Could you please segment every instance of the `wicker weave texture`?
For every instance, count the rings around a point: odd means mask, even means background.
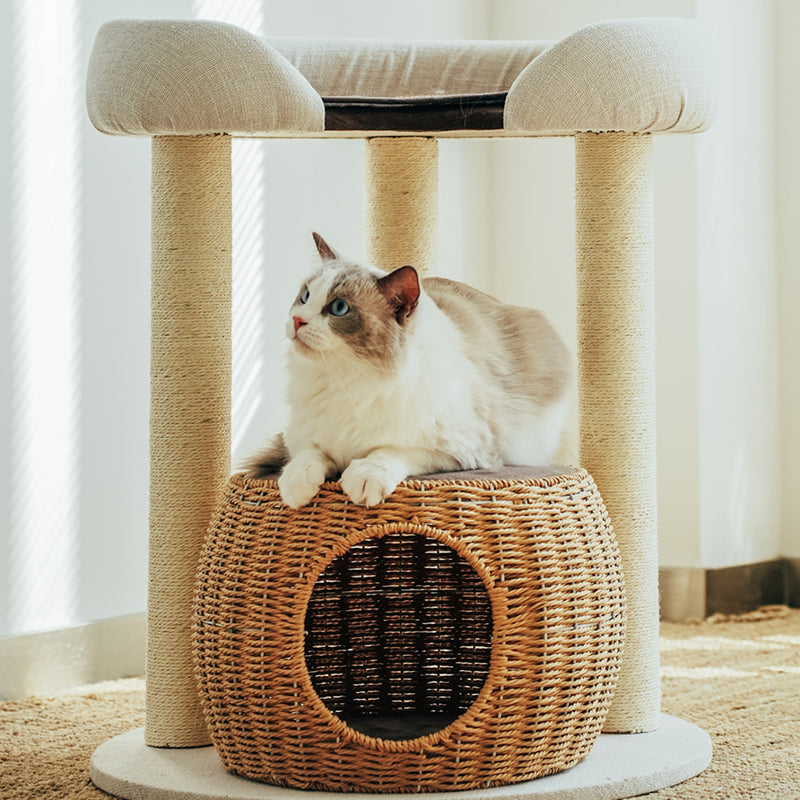
[[[368,792],[460,791],[519,782],[572,767],[588,753],[601,730],[617,679],[624,634],[624,593],[619,555],[606,511],[591,477],[581,469],[564,474],[511,480],[407,480],[382,505],[370,510],[352,505],[335,482],[324,485],[314,504],[293,512],[281,503],[276,482],[232,477],[206,541],[199,568],[194,621],[194,645],[200,696],[213,741],[226,768],[249,778],[304,789]]]

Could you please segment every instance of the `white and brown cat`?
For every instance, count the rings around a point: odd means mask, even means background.
[[[303,284],[291,308],[286,330],[290,342],[288,403],[291,415],[286,430],[249,464],[249,476],[258,478],[282,470],[278,484],[283,501],[295,509],[310,502],[324,481],[338,476],[345,494],[356,504],[373,506],[383,501],[405,477],[416,474],[498,467],[504,464],[548,464],[560,456],[572,372],[567,348],[540,312],[505,304],[462,283],[435,277],[420,279],[411,265],[389,273],[342,258],[315,232],[314,238],[322,264]]]

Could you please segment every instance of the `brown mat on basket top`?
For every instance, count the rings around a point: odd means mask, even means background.
[[[413,483],[420,482],[454,481],[467,482],[506,482],[541,479],[561,475],[571,475],[576,472],[576,468],[572,466],[549,465],[543,466],[527,466],[505,465],[496,470],[484,469],[478,469],[466,471],[444,472],[409,476],[405,481]],[[264,480],[277,480],[279,473],[273,475],[265,476]]]
[[[782,800],[800,796],[800,611],[777,607],[756,614],[692,624],[662,624],[663,711],[696,723],[709,732],[715,745],[713,763],[704,773],[683,784],[648,795],[655,800],[712,800]],[[56,696],[0,703],[0,799],[5,800],[39,800],[43,798],[89,800],[108,797],[89,782],[88,763],[94,748],[112,736],[143,724],[144,682],[135,679],[96,685]]]

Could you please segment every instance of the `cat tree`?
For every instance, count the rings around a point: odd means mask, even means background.
[[[580,458],[600,489],[615,529],[627,587],[626,645],[617,688],[604,730],[639,736],[602,736],[588,760],[566,773],[506,788],[498,797],[625,797],[665,786],[702,771],[711,756],[708,737],[692,725],[660,714],[656,524],[652,134],[701,132],[709,124],[712,106],[708,45],[698,25],[685,19],[643,19],[597,23],[556,42],[415,42],[328,40],[262,40],[234,26],[206,21],[114,21],[99,29],[89,65],[86,103],[94,126],[108,134],[152,137],[152,293],[151,512],[146,727],[103,744],[93,757],[92,777],[100,787],[124,797],[273,798],[285,791],[220,774],[211,748],[192,749],[209,742],[194,680],[190,628],[195,576],[203,535],[228,475],[230,442],[231,137],[358,137],[366,140],[367,256],[380,267],[411,263],[422,269],[435,265],[438,137],[572,136],[575,140]]]

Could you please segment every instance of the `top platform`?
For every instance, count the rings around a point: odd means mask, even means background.
[[[183,136],[227,134],[239,137],[362,137],[394,135],[471,136],[565,136],[583,132],[696,133],[707,129],[713,113],[711,49],[706,32],[693,20],[670,18],[613,20],[588,26],[558,41],[401,41],[345,39],[263,39],[233,25],[205,20],[122,20],[105,23],[99,30],[90,59],[87,82],[87,108],[93,125],[103,133],[134,136]]]

